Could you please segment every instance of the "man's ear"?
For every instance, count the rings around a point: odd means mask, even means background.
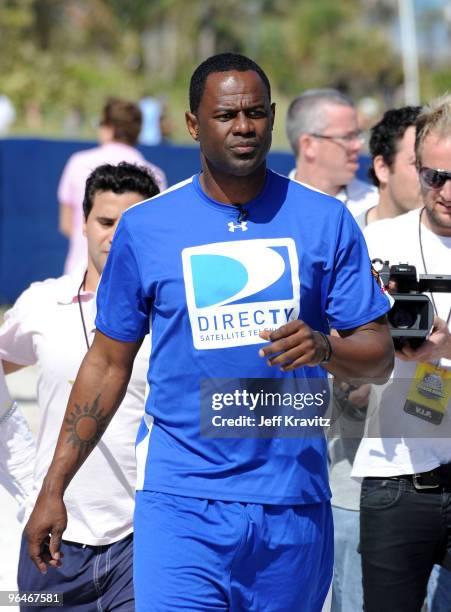
[[[373,169],[376,176],[380,184],[384,185],[388,182],[388,178],[390,173],[390,169],[383,159],[382,155],[376,155],[373,160]]]
[[[273,130],[275,118],[275,114],[276,104],[273,102],[271,105],[272,118],[271,125],[271,130]]]
[[[197,116],[193,113],[189,111],[185,111],[185,119],[188,130],[193,140],[198,141],[198,123]]]
[[[83,221],[82,233],[84,237],[87,237],[87,226],[85,218]]]
[[[305,133],[299,137],[298,144],[298,149],[299,153],[298,156],[302,151],[302,155],[308,159],[312,159],[316,157],[316,139],[309,134]]]

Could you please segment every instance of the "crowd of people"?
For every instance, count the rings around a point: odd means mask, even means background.
[[[64,276],[32,284],[6,313],[0,331],[0,480],[17,501],[24,530],[19,556],[18,587],[21,592],[62,593],[67,611],[118,610],[128,611],[225,610],[288,612],[421,612],[451,612],[451,297],[448,286],[429,293],[433,322],[422,342],[393,345],[388,319],[401,287],[373,268],[379,263],[415,265],[416,273],[451,279],[451,95],[420,106],[390,109],[370,128],[369,147],[371,162],[368,183],[355,178],[364,141],[355,104],[346,94],[330,88],[306,90],[290,103],[285,131],[296,159],[288,178],[269,170],[266,163],[275,116],[269,80],[259,65],[242,55],[227,53],[210,57],[196,68],[190,80],[186,127],[200,150],[200,173],[168,189],[164,173],[136,150],[143,115],[138,106],[120,99],[109,100],[101,116],[98,147],[72,155],[65,167],[58,190],[61,230],[71,241]],[[328,388],[329,414],[339,414],[332,430],[289,433],[261,405],[249,411],[239,397],[254,395],[258,379],[258,396],[310,391],[316,383]],[[37,363],[39,427],[35,442],[19,409],[10,396],[4,375]],[[201,429],[216,397],[222,396],[223,432]],[[233,415],[241,414],[248,426],[237,429]]]

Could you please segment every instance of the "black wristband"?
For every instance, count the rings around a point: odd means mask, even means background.
[[[331,360],[332,354],[332,347],[328,337],[322,332],[318,331],[317,333],[320,335],[325,345],[326,349],[326,354],[324,358],[320,363],[320,364],[327,363]]]

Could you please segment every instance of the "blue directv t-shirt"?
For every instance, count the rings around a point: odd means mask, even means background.
[[[327,377],[320,366],[283,374],[278,367],[269,367],[257,353],[263,341],[257,336],[260,330],[278,327],[293,319],[302,319],[313,329],[328,332],[330,327],[349,330],[375,319],[390,309],[371,273],[365,242],[355,222],[341,202],[268,170],[264,189],[258,197],[245,205],[249,217],[240,223],[237,208],[214,201],[203,192],[197,175],[160,195],[125,212],[118,227],[98,291],[96,326],[103,334],[121,341],[136,341],[152,330],[152,350],[148,378],[151,390],[137,440],[138,488],[201,498],[273,504],[298,504],[324,501],[330,497],[327,474],[325,440],[320,437],[256,439],[212,439],[199,435],[201,379],[229,378]]]

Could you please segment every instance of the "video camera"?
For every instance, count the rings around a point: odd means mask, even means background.
[[[451,293],[451,276],[426,274],[418,276],[415,266],[402,263],[398,265],[390,266],[389,262],[376,259],[372,263],[382,265],[379,271],[379,277],[387,290],[391,281],[396,281],[396,293],[390,293],[395,302],[392,308],[387,315],[391,335],[396,349],[400,350],[406,342],[414,349],[419,347],[426,339],[432,329],[434,316],[434,308],[430,298],[423,292],[438,292]]]

